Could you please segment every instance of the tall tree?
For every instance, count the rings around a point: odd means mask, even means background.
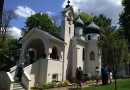
[[[120,15],[120,17],[119,21],[120,25],[124,28],[124,31],[125,37],[126,35],[130,44],[130,0],[122,0],[122,4],[124,7],[124,9]]]
[[[3,10],[2,19],[1,30],[1,34],[0,34],[2,37],[4,42],[5,41],[8,28],[10,27],[10,22],[12,19],[16,19],[17,16],[16,15],[13,10]]]
[[[59,28],[53,23],[51,19],[47,14],[41,13],[37,13],[33,15],[32,15],[29,17],[27,19],[25,23],[26,24],[26,28],[24,29],[29,30],[30,30],[34,27],[36,27],[49,33],[54,35],[59,36]]]
[[[2,17],[1,29],[0,36],[0,70],[7,70],[5,71],[9,70],[10,66],[11,68],[11,62],[12,64],[11,58],[13,54],[13,51],[17,48],[17,44],[16,40],[12,38],[9,32],[10,32],[8,28],[10,27],[10,22],[11,20],[16,18],[16,16],[14,12],[15,11],[9,10],[3,10]]]
[[[117,90],[116,75],[123,63],[127,62],[127,61],[129,58],[129,54],[127,44],[125,40],[124,39],[123,31],[122,33],[120,30],[116,30],[112,28],[114,27],[104,28],[106,27],[102,28],[101,27],[100,34],[100,38],[98,44],[99,48],[100,47],[102,55],[102,58],[103,64],[109,65],[113,68],[113,72],[115,81],[115,90]]]

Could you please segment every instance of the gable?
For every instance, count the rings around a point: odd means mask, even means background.
[[[47,32],[41,30],[37,28],[34,28],[28,32],[19,42],[19,43],[23,43],[27,40],[29,39],[27,38],[32,38],[39,37],[39,36],[43,38],[49,39],[62,43],[66,43],[64,41],[52,35]]]

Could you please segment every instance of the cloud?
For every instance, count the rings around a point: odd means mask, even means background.
[[[53,12],[49,11],[45,12],[50,16],[53,16],[55,14]]]
[[[17,6],[17,9],[15,11],[16,14],[22,17],[26,18],[36,13],[35,12],[35,11],[30,8],[26,6]]]
[[[70,4],[74,7],[74,11],[78,11],[76,10],[81,9],[81,11],[87,12],[87,13],[96,15],[103,14],[108,17],[112,19],[112,23],[115,24],[117,24],[119,17],[119,15],[123,9],[122,5],[121,4],[121,0],[70,0]],[[65,0],[62,5],[63,9],[65,7],[67,0]]]
[[[11,34],[15,39],[19,39],[21,36],[21,30],[16,27],[11,27],[13,28],[8,28],[11,30]]]

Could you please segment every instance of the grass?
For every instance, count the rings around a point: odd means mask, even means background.
[[[111,84],[102,86],[102,85],[90,87],[87,87],[79,90],[114,90],[114,82]],[[118,81],[117,84],[117,90],[130,90],[130,79],[125,79]]]

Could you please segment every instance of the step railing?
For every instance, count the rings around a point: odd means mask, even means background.
[[[37,60],[37,61],[23,68],[22,82],[22,83],[25,87],[26,88],[28,89],[26,90],[30,90],[30,89],[32,86],[33,84],[34,86],[35,80],[34,78],[39,76],[37,76],[39,72],[38,69],[39,71],[39,64],[40,60]],[[33,70],[33,74],[32,72]]]
[[[14,79],[12,77],[10,73],[11,72],[0,71],[0,85],[2,85],[5,89],[6,90],[12,90],[13,86]]]

